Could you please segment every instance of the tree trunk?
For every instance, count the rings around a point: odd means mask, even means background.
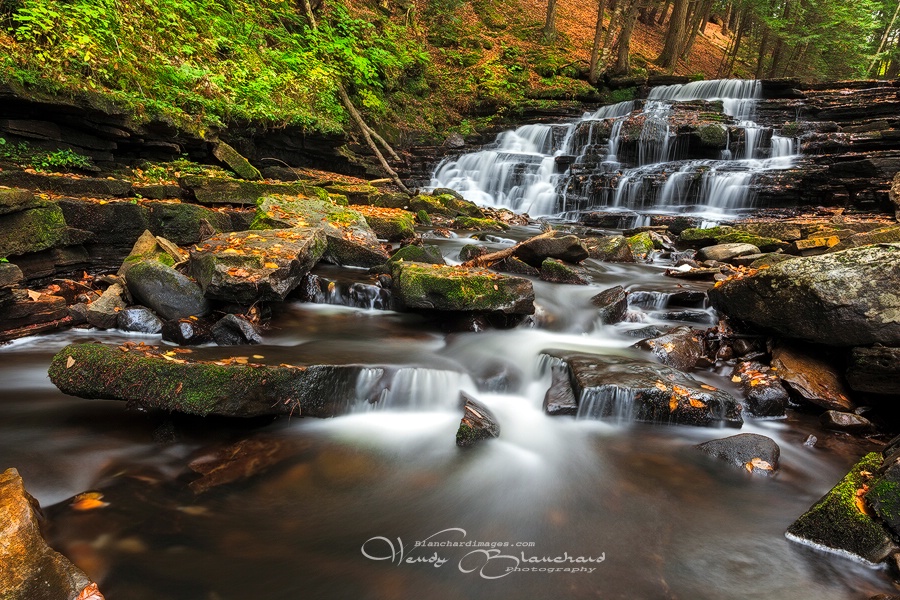
[[[678,58],[678,51],[683,41],[685,34],[685,19],[688,6],[688,0],[674,0],[674,5],[668,31],[666,35],[664,47],[655,62],[665,69],[671,69],[676,65]]]
[[[618,43],[616,64],[613,69],[614,74],[619,75],[627,75],[630,71],[630,44],[632,35],[638,16],[638,9],[633,5],[628,11],[624,21]]]
[[[617,27],[620,20],[622,9],[621,5],[618,0],[610,0],[609,8],[613,10],[608,27],[606,31],[602,45],[602,52],[599,61],[598,70],[604,69],[608,63],[609,58],[612,48],[612,36]]]
[[[712,8],[713,0],[705,0],[701,3],[698,3],[690,21],[689,30],[689,36],[683,48],[680,53],[681,59],[686,59],[689,55],[692,49],[698,35],[701,30],[701,25],[704,25]]]
[[[599,0],[597,17],[589,67],[589,81],[592,85],[596,85],[599,79],[599,66],[600,48],[603,30],[603,22],[607,0]]]
[[[728,77],[732,74],[735,61],[741,46],[741,42],[747,28],[747,23],[749,20],[749,8],[742,11],[738,18],[737,32],[731,56],[727,67],[724,76]]]
[[[661,11],[658,19],[656,23],[658,26],[662,26],[664,23],[669,10],[671,4],[671,0],[666,0]]]
[[[755,79],[761,79],[764,69],[764,62],[768,47],[769,28],[764,26],[763,27],[763,33],[760,44],[757,60],[757,66],[755,74]]]
[[[556,36],[556,27],[555,23],[556,17],[556,8],[557,0],[548,0],[545,24],[542,32],[543,38],[546,41],[554,40]]]
[[[900,3],[899,1],[891,20],[881,39],[878,49],[872,61],[867,70],[867,74],[871,76],[873,67],[875,66],[878,56],[882,52],[895,23],[900,12]]]

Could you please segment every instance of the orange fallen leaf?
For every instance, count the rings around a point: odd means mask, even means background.
[[[742,380],[740,376],[736,375],[731,378],[732,382],[736,383],[740,383]]]
[[[744,465],[748,472],[752,472],[754,468],[763,470],[768,471],[773,471],[774,469],[772,465],[766,461],[762,460],[761,458],[755,457],[748,462]]]
[[[41,293],[33,290],[27,290],[27,294],[32,301],[37,301],[42,295]]]
[[[71,505],[74,510],[83,511],[87,511],[105,507],[110,504],[102,501],[103,494],[99,492],[86,492],[75,497]]]
[[[669,406],[670,412],[674,412],[677,409],[678,405],[678,401],[676,396],[672,395],[670,399]]]
[[[695,408],[704,408],[706,407],[706,403],[698,399],[692,398],[690,398],[689,401],[690,405]]]
[[[699,386],[703,389],[710,391],[717,391],[717,388],[707,384],[702,384]]]
[[[266,262],[264,265],[265,268],[273,269],[277,269],[278,268],[278,264],[273,262]]]
[[[92,583],[81,591],[76,600],[105,600],[105,598],[99,590],[97,583]]]
[[[668,387],[662,382],[661,381],[657,381],[654,385],[655,387],[661,391],[667,392],[668,391]]]

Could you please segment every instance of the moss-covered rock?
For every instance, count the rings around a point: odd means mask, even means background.
[[[543,261],[540,271],[540,276],[542,280],[554,283],[577,285],[589,285],[590,281],[573,267],[559,260],[551,258],[548,258]]]
[[[68,345],[53,358],[49,371],[50,380],[64,393],[84,398],[121,400],[146,409],[155,409],[204,416],[252,417],[266,415],[283,415],[329,417],[347,412],[356,397],[356,381],[362,367],[318,365],[300,367],[241,364],[227,360],[211,362],[186,360],[184,355],[168,355],[163,348],[116,346],[89,343]]]
[[[227,232],[232,230],[232,221],[228,214],[209,209],[195,204],[175,202],[162,202],[154,201],[144,203],[148,210],[148,228],[155,234],[163,237],[179,245],[193,244],[200,241],[204,222],[208,223],[214,232]]]
[[[717,149],[723,149],[727,146],[728,134],[727,129],[722,125],[716,123],[713,123],[700,126],[697,130],[697,134],[700,140],[702,146]]]
[[[199,282],[204,294],[208,298],[248,305],[258,301],[281,301],[300,284],[303,278],[325,253],[327,244],[324,229],[315,227],[296,227],[288,229],[237,232],[215,235],[192,249],[188,268],[192,276]]]
[[[29,190],[14,188],[0,188],[0,215],[4,215],[39,206],[42,202],[36,198],[34,193]]]
[[[256,204],[257,200],[262,197],[277,194],[294,195],[308,193],[311,186],[303,182],[283,183],[267,183],[217,177],[191,175],[182,177],[179,181],[182,187],[188,190],[200,204]]]
[[[642,232],[627,238],[627,243],[630,248],[632,253],[636,259],[646,258],[654,249],[654,240],[649,232]]]
[[[400,209],[392,209],[361,205],[356,207],[356,210],[365,216],[367,222],[379,239],[383,239],[389,242],[401,242],[410,241],[416,238],[415,225],[415,216],[408,211]]]
[[[213,155],[219,160],[226,165],[241,178],[247,180],[256,180],[261,178],[260,172],[243,156],[231,146],[223,141],[218,141],[213,148]]]
[[[368,184],[333,184],[323,188],[330,193],[345,196],[351,205],[375,205],[378,199],[382,197],[381,191],[377,188]]]
[[[153,260],[139,262],[128,269],[125,275],[128,289],[134,299],[139,303],[150,308],[164,319],[170,320],[186,318],[193,316],[204,316],[210,312],[210,308],[199,285],[172,267]]]
[[[481,256],[488,254],[488,250],[485,246],[476,244],[467,244],[461,248],[457,258],[462,262],[467,262]]]
[[[407,262],[392,262],[393,291],[395,299],[405,308],[457,312],[500,312],[508,314],[534,314],[534,294],[532,283],[526,279],[506,276],[487,270]]]
[[[431,264],[445,265],[446,263],[438,246],[425,244],[421,246],[417,245],[411,245],[405,246],[397,250],[390,258],[388,262],[415,262]]]
[[[461,216],[455,219],[453,223],[454,227],[459,229],[487,231],[503,231],[510,228],[507,224],[491,219]]]
[[[863,457],[837,485],[788,528],[786,536],[791,540],[839,553],[851,555],[872,563],[879,563],[897,548],[884,527],[869,515],[862,496],[870,482],[870,476],[878,470],[882,462],[881,454],[873,452]]]
[[[413,197],[409,202],[409,210],[416,212],[423,210],[430,215],[435,214],[448,217],[465,216],[477,218],[484,218],[485,216],[482,210],[472,202],[462,199],[450,194],[443,194],[435,196],[420,195]]]
[[[588,238],[583,241],[585,246],[588,250],[590,258],[608,262],[635,262],[635,258],[627,239],[622,236],[609,236],[601,238]]]
[[[679,243],[686,247],[701,248],[707,246],[723,244],[748,244],[758,247],[763,253],[785,248],[789,246],[780,239],[758,235],[748,231],[729,226],[720,226],[706,229],[692,228],[684,230],[679,237]]]
[[[361,213],[319,197],[301,196],[269,196],[259,200],[255,218],[251,225],[252,229],[259,230],[294,227],[314,227],[322,229],[327,239],[327,248],[323,260],[345,266],[376,267],[387,261],[388,256],[378,241],[377,236]]]
[[[57,204],[47,204],[43,206],[0,216],[0,258],[41,251],[62,244],[66,241],[66,222],[62,211]]]
[[[878,243],[893,243],[900,242],[900,225],[893,225],[876,229],[869,232],[861,232],[848,237],[842,240],[827,250],[830,252],[835,252],[851,248]]]

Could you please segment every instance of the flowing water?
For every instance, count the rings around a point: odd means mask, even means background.
[[[714,221],[734,216],[738,210],[753,208],[752,177],[765,171],[791,168],[796,151],[796,140],[775,135],[772,129],[763,127],[752,121],[761,86],[758,81],[716,80],[653,88],[645,101],[630,101],[603,107],[575,122],[555,124],[529,124],[500,134],[494,142],[480,151],[445,160],[435,168],[431,186],[456,189],[468,199],[486,206],[503,207],[537,216],[564,215],[569,217],[586,210],[620,211],[641,214],[688,214]],[[699,104],[710,120],[705,126],[712,135],[725,137],[725,147],[712,156],[693,140],[678,135],[671,123],[679,105],[699,101],[722,104]],[[721,124],[715,121],[717,109],[725,116]],[[624,131],[632,130],[626,150]]]
[[[637,355],[629,331],[652,324],[667,324],[667,310],[709,315],[701,303],[685,301],[684,288],[659,276],[666,264],[603,264],[587,261],[592,287],[535,283],[539,311],[535,324],[511,330],[447,334],[418,316],[334,305],[351,283],[332,268],[319,271],[339,291],[319,304],[291,303],[277,316],[264,344],[246,350],[271,363],[316,361],[387,365],[399,370],[392,386],[368,404],[377,373],[365,369],[356,383],[361,403],[352,415],[326,420],[296,418],[246,423],[129,412],[121,402],[74,399],[57,392],[45,375],[52,354],[67,343],[90,340],[159,342],[157,337],[90,331],[75,331],[22,340],[0,349],[0,467],[16,466],[52,519],[51,541],[98,580],[108,600],[192,600],[329,598],[432,599],[525,598],[720,599],[864,598],[889,589],[885,573],[786,541],[786,526],[832,486],[872,443],[819,430],[814,417],[796,413],[788,420],[747,421],[743,429],[773,437],[782,448],[782,470],[773,478],[755,477],[697,453],[694,444],[734,433],[723,429],[657,426],[544,415],[540,405],[551,378],[545,348],[566,348],[600,354]],[[195,476],[185,465],[227,444],[249,437],[283,458],[280,463],[248,480],[194,494],[187,485]],[[454,446],[461,389],[493,409],[502,427],[501,438],[466,452]],[[613,326],[599,324],[589,299],[600,290],[620,283],[632,291],[628,321]],[[109,507],[86,512],[73,511],[67,499],[86,490],[101,491]],[[698,378],[735,393],[726,373],[700,372]],[[416,541],[495,543],[499,546],[415,546]],[[447,258],[455,256],[463,240],[440,241]],[[197,348],[196,356],[222,356],[224,348]],[[520,228],[508,234],[517,240],[537,230]],[[803,444],[810,432],[820,439],[813,448]],[[594,571],[545,571],[554,567]],[[529,562],[547,557],[565,562]]]

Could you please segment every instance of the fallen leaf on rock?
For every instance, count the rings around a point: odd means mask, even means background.
[[[266,262],[264,265],[265,268],[273,269],[277,269],[278,268],[278,264],[273,262]]]
[[[702,384],[699,386],[703,389],[710,391],[717,391],[717,388],[707,384]]]
[[[755,457],[745,464],[745,468],[751,473],[754,469],[754,468],[768,471],[773,471],[774,469],[771,464],[766,461],[762,460],[761,458]]]
[[[105,598],[99,590],[97,583],[92,583],[84,588],[75,600],[105,600]]]
[[[102,501],[103,494],[99,492],[86,492],[75,497],[71,505],[74,510],[83,511],[87,511],[105,507],[110,504]]]
[[[669,406],[670,412],[674,412],[677,409],[678,405],[678,401],[676,395],[672,395],[670,399]]]
[[[655,387],[661,391],[667,392],[668,391],[668,387],[662,382],[661,381],[657,381],[654,385]]]
[[[742,379],[740,376],[736,375],[732,377],[731,381],[735,383],[739,383],[743,380]]]
[[[72,367],[76,362],[74,358],[70,355],[67,359],[66,366],[67,369]]]
[[[37,301],[42,295],[41,293],[33,290],[27,290],[27,294],[32,301]]]
[[[690,398],[689,401],[690,405],[695,408],[704,408],[706,407],[706,403],[698,399],[692,398]]]

